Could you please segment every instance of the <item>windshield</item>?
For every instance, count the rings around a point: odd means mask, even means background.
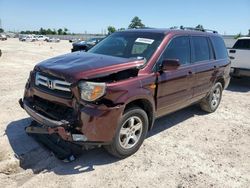
[[[136,32],[121,32],[115,33],[109,36],[103,40],[87,52],[106,55],[119,57],[126,58],[130,58],[145,59],[145,61],[149,60],[149,59],[155,51],[161,42],[164,36],[163,34],[157,33],[142,32],[138,32],[134,31]]]

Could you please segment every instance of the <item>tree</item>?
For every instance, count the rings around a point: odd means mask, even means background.
[[[52,34],[52,35],[56,35],[57,33],[56,29],[53,29]]]
[[[234,38],[235,39],[237,39],[241,37],[243,35],[241,33],[237,34]]]
[[[200,24],[195,27],[195,28],[200,30],[204,30],[204,27]]]
[[[46,31],[46,34],[51,35],[53,32],[49,27]]]
[[[39,33],[39,34],[44,35],[46,35],[46,29],[40,28]]]
[[[135,16],[131,21],[130,25],[127,27],[131,29],[136,28],[134,29],[138,28],[142,28],[146,26],[144,25],[139,17]]]
[[[118,31],[123,31],[127,29],[124,28],[119,28]]]
[[[66,28],[64,28],[63,31],[63,35],[67,35],[68,33],[66,32],[70,31]]]
[[[4,29],[0,28],[0,33],[3,33],[4,31]]]
[[[58,35],[62,35],[63,31],[60,27],[57,31]]]
[[[248,31],[248,36],[250,36],[250,28]]]
[[[113,26],[108,26],[107,31],[108,29],[108,33],[109,35],[115,32],[116,30],[117,29]]]

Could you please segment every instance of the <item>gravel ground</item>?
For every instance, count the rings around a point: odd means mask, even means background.
[[[56,159],[50,152],[24,133],[24,127],[29,124],[30,118],[19,106],[17,100],[22,97],[24,86],[30,71],[37,62],[61,54],[68,53],[72,45],[66,41],[55,43],[36,42],[32,43],[20,42],[16,39],[9,39],[5,41],[0,41],[0,48],[4,54],[0,58],[0,104],[1,108],[0,115],[0,181],[1,187],[106,187],[250,187],[250,79],[232,79],[229,88],[224,91],[221,105],[215,113],[209,114],[203,113],[198,106],[192,106],[157,120],[153,129],[138,152],[132,156],[123,160],[117,160],[110,156],[102,148],[86,151],[75,161],[71,163],[64,163]]]

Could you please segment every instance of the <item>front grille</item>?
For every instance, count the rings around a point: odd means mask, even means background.
[[[66,120],[72,123],[74,120],[74,112],[73,108],[72,108],[58,104],[51,102],[45,99],[43,99],[37,96],[34,96],[33,101],[33,106],[36,111],[48,118],[59,121],[62,120]]]
[[[60,97],[66,98],[70,98],[72,97],[72,93],[70,87],[71,85],[72,84],[61,79],[56,78],[52,76],[37,72],[35,76],[35,86],[41,90],[47,93]]]

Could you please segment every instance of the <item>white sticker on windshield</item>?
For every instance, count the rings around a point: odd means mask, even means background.
[[[135,42],[143,43],[147,44],[151,44],[155,41],[153,39],[141,38],[137,38]]]

